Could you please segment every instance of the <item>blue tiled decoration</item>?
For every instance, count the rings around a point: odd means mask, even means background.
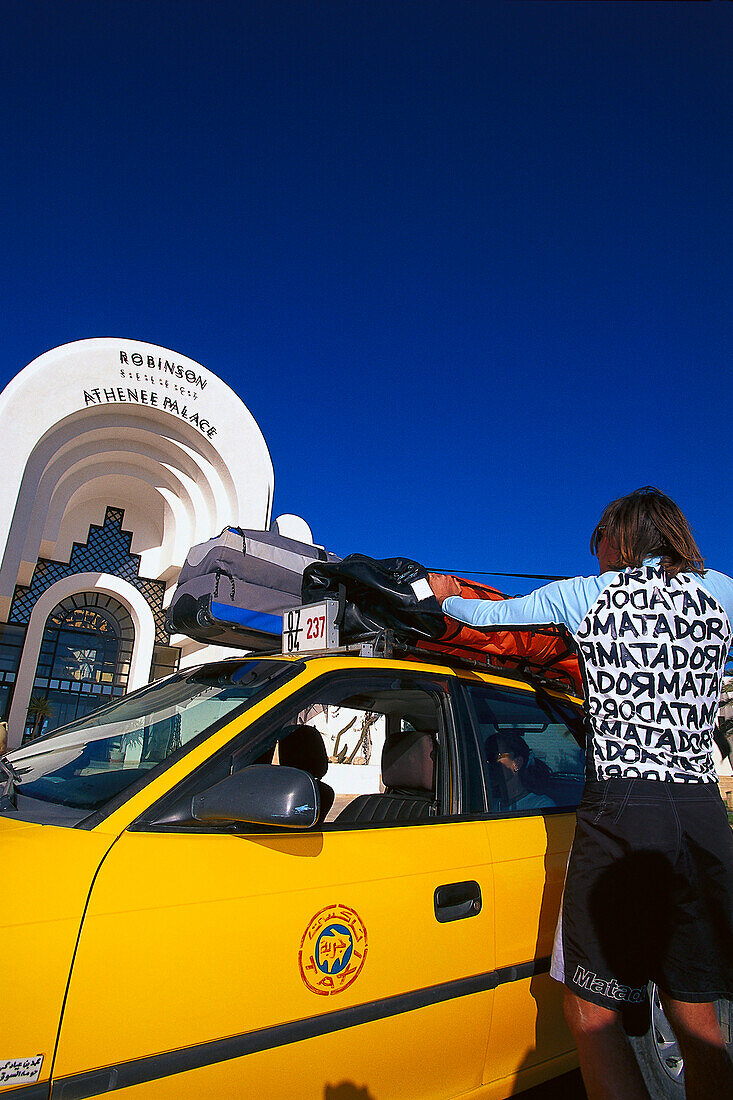
[[[165,586],[164,582],[139,577],[140,556],[130,552],[132,532],[123,530],[124,509],[107,507],[103,526],[91,524],[86,544],[74,542],[68,564],[39,558],[29,586],[16,586],[8,622],[27,625],[36,602],[46,590],[60,579],[84,572],[104,572],[124,579],[142,593],[151,609],[155,622],[157,644],[169,645],[169,636],[164,627],[163,601]]]

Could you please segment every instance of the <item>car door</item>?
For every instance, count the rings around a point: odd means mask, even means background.
[[[565,1025],[562,1010],[562,987],[549,977],[549,966],[569,851],[574,829],[574,809],[580,798],[584,780],[584,757],[581,715],[577,707],[557,694],[527,684],[493,681],[477,676],[463,679],[482,766],[489,810],[485,824],[494,868],[497,986],[483,1081],[509,1080],[524,1088],[577,1064],[574,1045]]]
[[[369,672],[346,668],[342,659],[333,672],[318,675],[253,725],[123,833],[103,863],[91,893],[69,987],[56,1058],[54,1097],[82,1097],[117,1091],[123,1096],[180,1097],[336,1098],[345,1094],[378,1100],[443,1097],[471,1091],[480,1085],[491,1017],[494,977],[493,881],[484,821],[462,816],[465,773],[447,675],[419,673],[384,661]],[[330,765],[319,781],[335,791],[330,819],[309,831],[182,822],[174,809],[223,773],[258,762],[274,768],[294,727],[320,730]],[[380,781],[380,743],[404,738],[411,744],[434,744],[432,790],[398,785],[391,794]],[[338,819],[356,798],[362,817]],[[386,804],[397,807],[397,817],[383,816]]]

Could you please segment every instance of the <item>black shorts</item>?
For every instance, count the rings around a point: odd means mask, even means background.
[[[733,996],[733,833],[716,783],[685,784],[637,779],[588,782],[577,815],[577,823],[553,954],[552,975],[583,999],[614,1009],[645,1002],[647,982],[654,980],[664,992],[681,1001],[700,1002]]]

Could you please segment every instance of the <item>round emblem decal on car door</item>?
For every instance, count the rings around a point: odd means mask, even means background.
[[[322,909],[311,919],[301,942],[299,954],[300,971],[305,983],[311,991],[320,995],[332,995],[342,991],[352,984],[362,970],[367,955],[367,938],[366,929],[359,915],[352,909],[344,905],[336,904]]]

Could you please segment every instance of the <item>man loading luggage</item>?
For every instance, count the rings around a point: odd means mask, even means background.
[[[447,615],[476,627],[512,627],[553,623],[564,625],[575,640],[586,687],[587,769],[552,960],[551,976],[565,984],[564,1012],[577,1047],[589,1100],[640,1100],[649,1096],[622,1026],[621,1010],[644,1001],[648,981],[654,980],[683,1055],[687,1098],[733,1097],[733,1070],[715,1014],[714,1000],[733,996],[733,837],[716,782],[711,743],[733,623],[733,579],[705,568],[688,524],[680,509],[660,491],[647,486],[607,505],[591,537],[591,550],[598,558],[601,576],[553,582],[526,596],[497,602],[462,599],[455,578],[430,574],[431,588]]]

